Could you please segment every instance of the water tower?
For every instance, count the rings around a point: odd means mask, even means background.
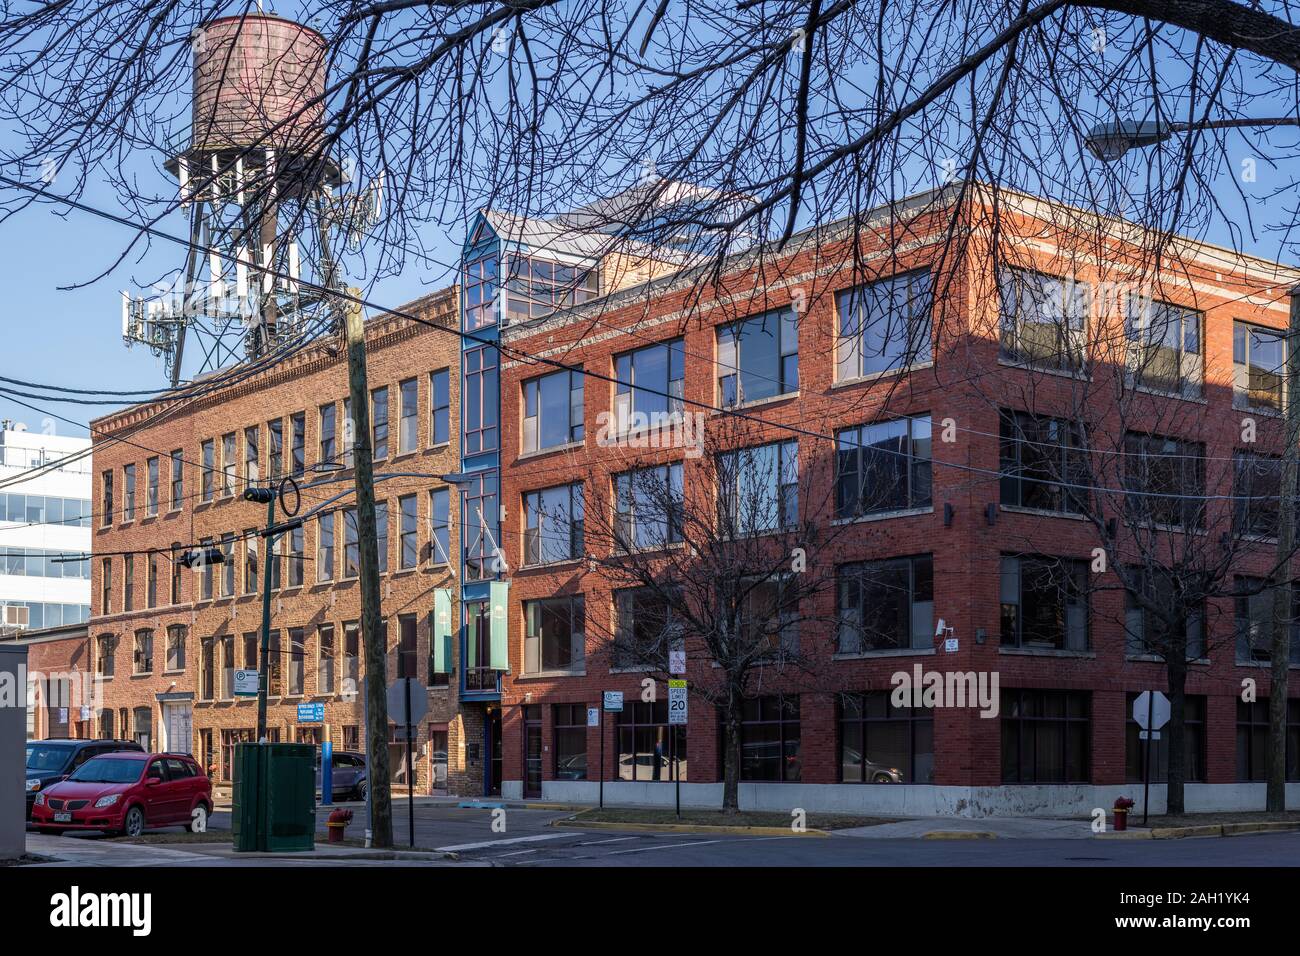
[[[180,381],[188,333],[200,350],[197,375],[266,354],[308,332],[309,319],[324,318],[319,290],[305,289],[297,279],[339,284],[326,262],[328,229],[344,220],[354,230],[358,216],[371,224],[378,215],[380,184],[375,184],[348,203],[339,203],[332,194],[344,179],[324,143],[325,39],[317,30],[268,13],[218,18],[194,32],[192,120],[184,138],[168,151],[165,168],[179,183],[179,207],[190,215],[190,249],[177,284],[148,299],[123,293],[123,336],[128,346],[140,342],[165,359],[173,386]]]

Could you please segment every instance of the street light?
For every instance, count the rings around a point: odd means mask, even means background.
[[[262,741],[266,734],[267,712],[269,638],[271,619],[271,589],[275,547],[280,536],[287,531],[303,526],[302,520],[294,520],[300,508],[301,498],[297,483],[286,477],[277,488],[266,486],[248,486],[243,493],[244,500],[268,506],[266,528],[259,534],[266,543],[263,565],[262,624],[261,631],[257,726],[257,741]],[[277,502],[290,520],[277,525],[275,519],[275,510]],[[294,493],[294,506],[291,511],[283,502],[289,489]]]
[[[1123,120],[1100,124],[1092,128],[1085,137],[1084,145],[1093,156],[1104,162],[1116,162],[1131,149],[1151,146],[1167,140],[1176,134],[1195,130],[1285,126],[1300,126],[1300,116],[1265,118],[1245,118],[1210,120],[1196,123]]]

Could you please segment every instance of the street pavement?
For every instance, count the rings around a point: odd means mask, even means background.
[[[318,813],[319,839],[317,852],[286,858],[232,853],[228,844],[132,845],[88,834],[54,837],[28,832],[28,852],[83,866],[467,866],[663,866],[686,867],[751,866],[1110,866],[1235,867],[1300,865],[1300,832],[1274,833],[1233,837],[1125,841],[1092,839],[1085,821],[919,820],[832,832],[829,836],[728,834],[711,832],[659,832],[555,827],[551,822],[569,816],[568,810],[506,808],[503,815],[488,808],[460,808],[451,803],[417,803],[415,810],[415,845],[425,852],[413,856],[379,859],[375,851],[331,847],[324,841],[326,811]],[[409,844],[406,801],[394,801],[394,837],[399,848]],[[924,839],[922,833],[973,829],[997,834],[993,839]],[[356,805],[347,836],[362,838],[364,808]],[[229,829],[229,812],[218,810],[211,819],[212,829]]]

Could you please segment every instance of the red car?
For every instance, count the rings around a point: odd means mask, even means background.
[[[38,793],[32,809],[32,821],[41,833],[57,834],[70,830],[100,830],[137,836],[147,828],[184,825],[193,832],[204,828],[212,809],[211,782],[190,755],[119,752],[91,758],[74,771],[68,778]]]

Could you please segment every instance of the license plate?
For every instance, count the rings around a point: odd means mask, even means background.
[[[57,822],[64,823],[71,822],[72,818],[72,814],[69,812],[54,812],[54,821]]]

